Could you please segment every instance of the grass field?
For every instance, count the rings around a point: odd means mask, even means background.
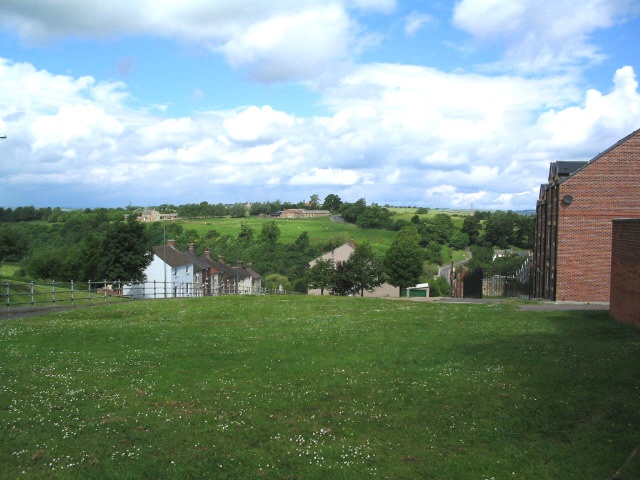
[[[384,254],[397,235],[397,232],[378,229],[361,229],[352,224],[332,222],[329,217],[325,217],[305,219],[277,219],[252,217],[240,218],[221,218],[178,220],[185,230],[194,228],[202,238],[209,230],[216,230],[222,234],[237,236],[243,223],[254,230],[256,234],[260,232],[264,223],[268,221],[275,221],[281,232],[280,241],[286,244],[293,243],[304,230],[308,233],[312,245],[323,244],[331,240],[337,239],[343,243],[352,239],[358,242],[369,241],[373,248]]]
[[[0,321],[0,478],[155,479],[223,478],[351,479],[358,478],[424,479],[640,479],[640,458],[633,453],[640,443],[640,339],[638,332],[610,320],[606,312],[520,312],[512,305],[460,305],[336,297],[226,297],[140,302],[82,308],[31,318]]]

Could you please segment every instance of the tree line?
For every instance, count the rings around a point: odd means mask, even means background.
[[[141,207],[106,209],[65,210],[58,208],[19,207],[15,209],[0,209],[0,261],[19,262],[23,268],[23,275],[29,278],[85,281],[98,279],[123,280],[139,279],[153,246],[162,244],[168,239],[177,240],[178,248],[185,250],[193,243],[199,256],[207,249],[215,256],[223,256],[226,263],[233,264],[239,261],[253,264],[254,269],[262,274],[264,285],[276,289],[279,285],[304,292],[310,283],[338,294],[360,293],[371,288],[375,281],[387,281],[401,288],[423,282],[433,282],[433,270],[425,269],[425,265],[441,265],[443,249],[461,250],[470,247],[474,253],[474,261],[488,268],[516,269],[522,257],[493,261],[493,249],[511,246],[526,249],[533,245],[534,216],[508,212],[476,212],[463,218],[461,227],[456,227],[452,216],[443,212],[427,216],[429,209],[417,208],[411,220],[395,219],[390,209],[376,204],[367,205],[364,198],[352,203],[344,202],[336,194],[329,194],[322,202],[317,195],[312,195],[309,202],[294,204],[277,201],[227,205],[223,207],[205,202],[180,206],[162,205],[154,208],[162,212],[173,212],[183,216],[230,216],[261,215],[288,208],[320,208],[341,214],[344,220],[362,228],[384,228],[398,232],[395,242],[384,257],[373,254],[370,245],[363,246],[357,251],[367,250],[368,268],[376,272],[375,280],[361,280],[365,268],[354,263],[359,257],[342,265],[333,265],[332,279],[319,281],[314,277],[318,272],[307,272],[309,262],[343,243],[347,238],[336,238],[321,245],[311,245],[307,232],[303,232],[292,244],[280,243],[280,232],[276,221],[265,221],[258,232],[243,223],[238,234],[231,235],[211,230],[203,236],[174,222],[142,224],[134,220],[142,211]]]

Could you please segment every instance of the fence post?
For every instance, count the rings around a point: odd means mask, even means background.
[[[91,302],[91,280],[90,280],[86,283],[88,283],[88,300],[90,304]]]
[[[10,308],[10,284],[8,281],[6,284],[6,302],[7,310],[11,309]]]
[[[54,303],[56,302],[55,293],[55,280],[52,280],[52,303]]]
[[[104,299],[103,299],[106,304],[107,298],[107,281],[105,278],[103,285],[103,295]]]
[[[33,306],[35,302],[34,297],[34,283],[32,280],[30,283],[30,302],[32,306]]]
[[[70,281],[71,293],[71,304],[73,307],[74,303],[74,281],[72,280]]]

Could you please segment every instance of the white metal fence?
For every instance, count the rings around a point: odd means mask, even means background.
[[[151,282],[140,284],[130,282],[114,281],[105,281],[73,282],[6,282],[2,284],[4,304],[7,311],[18,309],[57,306],[71,306],[146,299],[189,298],[224,295],[263,295],[267,294],[286,295],[299,295],[301,292],[286,291],[281,289],[275,290],[263,289],[249,289],[245,287],[224,286],[220,288],[212,289],[202,285],[191,283],[175,284],[171,282]]]

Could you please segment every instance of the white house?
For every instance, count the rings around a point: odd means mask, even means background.
[[[181,252],[175,248],[175,241],[169,240],[166,245],[153,247],[153,260],[145,271],[146,282],[130,286],[131,294],[134,298],[162,298],[199,296],[205,294],[205,290],[209,280],[209,266],[201,259],[194,254],[192,244],[189,252]]]

